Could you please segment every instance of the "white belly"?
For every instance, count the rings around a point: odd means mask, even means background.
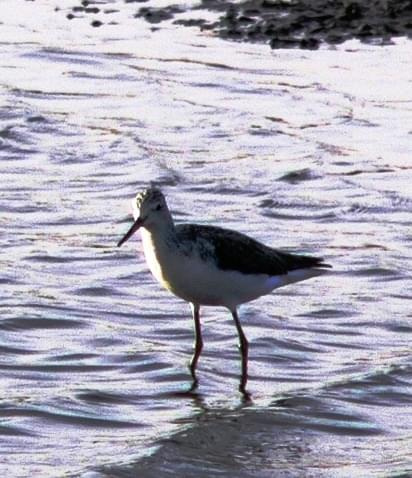
[[[221,270],[216,267],[214,263],[200,259],[197,255],[185,255],[178,248],[172,251],[163,244],[156,245],[153,241],[151,234],[142,229],[142,235],[145,257],[152,274],[163,286],[177,296],[187,301],[201,305],[225,306],[232,310],[238,305],[255,299],[270,292],[277,287],[318,275],[320,271],[304,269],[280,276],[269,276],[265,274],[245,274],[235,271]]]

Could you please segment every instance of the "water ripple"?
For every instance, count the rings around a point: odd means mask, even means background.
[[[210,36],[172,25],[154,30],[135,17],[135,3],[101,0],[97,20],[113,7],[116,24],[93,28],[81,10],[69,21],[60,2],[46,2],[20,2],[17,21],[13,9],[2,9],[0,143],[2,194],[0,198],[0,281],[1,423],[0,470],[4,476],[154,476],[283,476],[371,476],[407,472],[410,444],[410,365],[411,233],[410,98],[404,97],[409,83],[410,46],[340,48],[315,52],[279,51],[274,57],[258,45],[226,44]],[[281,249],[323,256],[334,266],[330,274],[280,290],[243,307],[240,314],[250,345],[250,402],[238,393],[240,365],[235,326],[227,310],[202,308],[204,350],[199,363],[199,389],[192,393],[188,364],[192,352],[193,334],[189,307],[160,289],[150,276],[138,240],[118,250],[116,244],[131,222],[130,199],[151,182],[163,188],[177,220],[232,227]]]

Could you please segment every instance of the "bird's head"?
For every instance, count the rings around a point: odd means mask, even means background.
[[[132,202],[133,214],[135,221],[128,231],[118,243],[119,247],[125,242],[141,227],[142,227],[148,230],[152,230],[163,225],[170,224],[171,218],[164,195],[158,188],[150,188],[138,193]]]

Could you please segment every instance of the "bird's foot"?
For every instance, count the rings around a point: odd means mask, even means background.
[[[250,392],[246,390],[245,386],[246,385],[241,383],[239,386],[239,390],[242,395],[243,400],[245,403],[249,403],[252,402],[252,397]]]
[[[191,385],[188,391],[191,392],[195,391],[198,387],[198,379],[194,377]]]

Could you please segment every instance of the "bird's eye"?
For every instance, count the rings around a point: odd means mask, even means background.
[[[162,207],[163,206],[159,205],[157,206],[156,206],[155,210],[158,211],[162,209]]]

